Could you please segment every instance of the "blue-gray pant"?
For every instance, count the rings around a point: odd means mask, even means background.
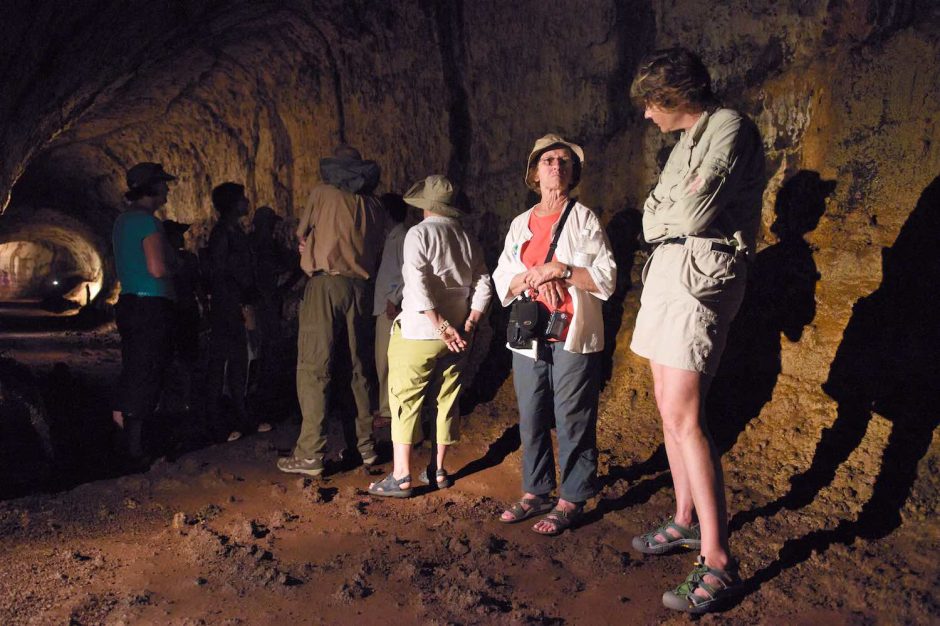
[[[560,497],[571,502],[582,502],[596,495],[596,472],[597,466],[596,429],[598,400],[599,354],[576,354],[564,350],[562,342],[549,344],[538,361],[513,353],[513,375],[520,416],[520,433],[523,450],[523,490],[532,494],[546,495],[556,487],[554,455],[551,438],[551,430],[554,425],[557,431],[559,464],[561,479]]]

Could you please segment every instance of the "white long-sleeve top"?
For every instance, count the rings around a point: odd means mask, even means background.
[[[397,305],[401,304],[403,287],[402,272],[402,266],[404,262],[404,239],[407,232],[403,223],[399,223],[394,225],[386,236],[380,265],[376,277],[374,296],[373,316],[385,314],[387,301]]]
[[[604,330],[602,310],[602,302],[608,299],[614,292],[617,268],[607,237],[597,217],[591,210],[576,201],[564,226],[555,251],[555,259],[566,264],[587,269],[597,288],[597,292],[588,292],[569,285],[568,291],[571,296],[574,310],[564,347],[569,352],[584,354],[601,351],[604,347]],[[504,248],[493,276],[496,292],[503,306],[508,306],[517,298],[510,293],[510,284],[514,276],[529,269],[522,262],[523,245],[533,237],[528,225],[532,208],[513,219],[506,237]],[[534,357],[534,348],[519,350],[509,348],[527,356]]]
[[[492,287],[482,250],[478,244],[463,228],[457,219],[432,215],[407,231],[404,243],[404,258],[402,273],[404,281],[402,310],[398,318],[403,338],[421,340],[440,339],[436,329],[423,311],[434,309],[454,326],[461,328],[471,309],[484,311],[492,296]]]

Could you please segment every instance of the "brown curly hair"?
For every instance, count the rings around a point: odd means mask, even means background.
[[[642,59],[630,90],[631,97],[640,107],[655,106],[665,110],[688,108],[695,110],[703,110],[714,104],[716,100],[711,88],[711,80],[707,69],[699,57],[686,49],[679,47],[656,50]]]

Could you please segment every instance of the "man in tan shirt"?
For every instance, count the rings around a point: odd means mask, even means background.
[[[327,399],[335,341],[347,340],[351,361],[351,385],[357,408],[356,428],[358,452],[367,466],[377,461],[372,432],[372,418],[370,402],[372,384],[364,369],[371,347],[364,341],[371,322],[372,295],[369,281],[376,272],[384,234],[384,212],[379,201],[370,195],[380,179],[377,163],[363,160],[358,151],[348,145],[337,146],[332,158],[321,159],[320,166],[322,182],[315,187],[301,214],[297,234],[300,243],[301,267],[309,276],[299,314],[297,390],[303,421],[292,457],[278,460],[278,468],[285,472],[318,476],[324,472],[323,458],[326,446],[325,426],[328,407]]]

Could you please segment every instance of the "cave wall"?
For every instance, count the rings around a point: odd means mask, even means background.
[[[769,173],[757,259],[752,265],[749,289],[709,402],[710,417],[720,451],[726,454],[732,513],[761,502],[800,509],[808,529],[853,523],[880,537],[906,518],[922,519],[940,485],[935,475],[940,455],[935,429],[940,419],[933,354],[940,348],[936,314],[929,296],[940,282],[940,255],[932,251],[929,234],[940,225],[940,153],[937,122],[940,111],[940,54],[937,4],[909,2],[729,3],[656,2],[657,46],[678,43],[701,51],[720,92],[755,119],[764,137]],[[664,459],[653,454],[662,438],[644,362],[628,351],[637,302],[633,292],[627,296],[602,422],[602,446],[612,451],[637,446],[627,461],[647,461],[647,467],[663,469]],[[652,170],[658,141],[648,128],[641,156]]]
[[[557,2],[436,2],[248,1],[135,2],[87,1],[62,12],[55,1],[12,2],[0,29],[0,146],[0,203],[8,207],[4,218],[44,208],[64,212],[97,233],[101,255],[107,259],[107,233],[120,205],[124,168],[140,160],[158,160],[181,178],[172,188],[166,216],[207,227],[213,221],[207,195],[213,186],[226,180],[243,181],[253,205],[270,204],[283,216],[294,216],[318,177],[317,163],[338,141],[350,141],[383,167],[382,191],[400,191],[425,174],[444,171],[463,188],[472,211],[469,221],[494,259],[509,221],[533,200],[522,183],[525,158],[535,137],[556,130],[584,144],[587,155],[581,198],[612,224],[635,224],[635,213],[656,177],[658,155],[675,140],[659,134],[626,99],[638,57],[653,47],[681,44],[700,51],[726,101],[752,115],[762,132],[769,165],[760,246],[772,270],[796,262],[803,272],[792,296],[804,298],[802,317],[785,321],[750,318],[748,331],[767,344],[769,380],[730,434],[726,450],[735,462],[771,451],[787,463],[758,489],[765,497],[786,489],[788,480],[812,463],[816,443],[837,418],[837,403],[823,389],[857,303],[883,285],[882,250],[893,246],[924,191],[940,172],[940,81],[937,4],[928,0],[810,0],[701,3],[685,0]],[[625,459],[655,447],[659,434],[645,365],[627,350],[637,303],[635,289],[615,305],[616,352],[604,399],[602,445]],[[891,419],[876,417],[864,429],[874,457],[891,435]],[[621,258],[623,272],[636,274],[644,256]],[[753,483],[755,476],[744,472],[731,479]],[[846,471],[869,471],[860,460]],[[866,497],[851,497],[856,509]]]

